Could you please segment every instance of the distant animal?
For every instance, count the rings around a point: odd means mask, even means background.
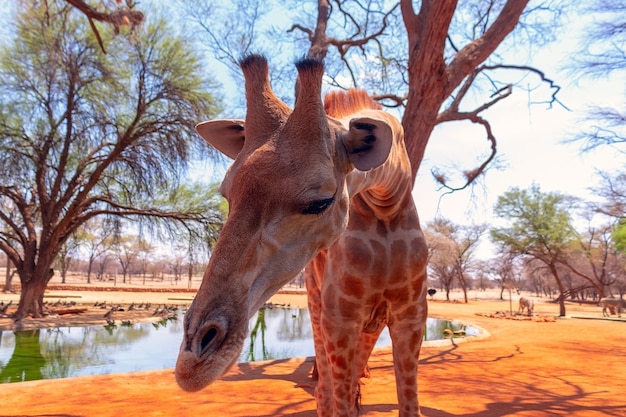
[[[626,303],[624,300],[610,297],[600,299],[599,304],[602,308],[603,317],[610,317],[610,315],[616,313],[618,317],[621,317],[621,312],[624,307]]]
[[[105,321],[106,319],[107,324],[112,325],[114,324],[113,313],[118,310],[116,306],[114,306],[104,315]]]
[[[527,312],[528,316],[532,316],[532,315],[534,311],[534,302],[531,298],[521,297],[519,300],[519,308],[518,313],[523,314],[524,310],[528,311]]]
[[[435,289],[428,289],[428,294],[431,298],[432,299],[437,292],[437,290]]]
[[[0,314],[6,314],[7,311],[10,306],[12,305],[13,301],[14,300],[11,300],[5,305],[3,301],[0,305]]]

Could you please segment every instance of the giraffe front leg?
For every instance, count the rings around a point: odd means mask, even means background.
[[[415,417],[421,415],[419,409],[417,385],[417,380],[419,353],[424,335],[424,321],[419,321],[410,323],[395,323],[389,326],[392,343],[392,349],[399,410],[399,417]]]
[[[328,380],[326,393],[330,395],[332,403],[332,412],[324,415],[336,417],[354,417],[358,415],[357,399],[359,380],[364,367],[360,365],[357,351],[360,331],[353,328],[343,328],[333,324],[331,332],[325,340],[325,348],[327,356]]]
[[[317,381],[314,394],[315,398],[318,417],[332,416],[333,405],[332,400],[331,374],[330,373],[331,369],[328,364],[329,362],[324,343],[320,321],[321,321],[321,294],[318,282],[312,266],[305,270],[305,279],[307,290],[310,318],[313,334],[315,354],[315,366],[314,370],[317,375],[312,375]]]

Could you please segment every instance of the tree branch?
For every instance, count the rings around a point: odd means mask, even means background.
[[[71,5],[84,14],[88,19],[89,23],[101,49],[106,54],[102,39],[93,21],[94,20],[110,24],[114,27],[115,34],[119,34],[121,26],[130,26],[131,32],[144,21],[144,16],[142,12],[133,10],[134,2],[127,0],[127,9],[119,9],[109,13],[100,12],[82,0],[65,0]]]
[[[462,48],[446,69],[449,78],[448,89],[449,95],[471,71],[487,59],[504,39],[514,28],[517,23],[529,0],[516,0],[506,2],[502,10],[494,22],[485,32],[482,36]]]

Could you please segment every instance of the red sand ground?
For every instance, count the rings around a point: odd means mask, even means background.
[[[423,415],[428,417],[553,416],[626,416],[626,322],[616,319],[602,319],[600,307],[568,304],[568,314],[591,319],[565,318],[550,322],[490,318],[476,314],[509,310],[509,301],[471,301],[467,304],[436,301],[430,303],[431,316],[456,319],[488,329],[490,336],[481,340],[438,346],[427,346],[422,349],[419,371],[419,392]],[[312,363],[310,359],[296,359],[237,365],[220,380],[198,393],[187,393],[179,389],[174,380],[173,370],[142,372],[7,384],[0,386],[0,416],[188,416],[315,416],[314,384],[308,376]],[[363,379],[363,416],[397,416],[397,405],[390,348],[375,350],[370,362],[371,379]],[[553,316],[558,310],[555,304],[538,302],[535,313]],[[292,305],[302,304],[304,299],[291,296]]]

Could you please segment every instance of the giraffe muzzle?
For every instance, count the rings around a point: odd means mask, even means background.
[[[225,373],[238,361],[248,329],[248,321],[245,314],[228,314],[219,308],[208,308],[208,313],[200,314],[193,320],[190,316],[199,311],[199,307],[195,305],[188,310],[184,324],[185,330],[175,369],[175,375],[178,385],[183,389],[190,392],[197,391],[207,386]]]

